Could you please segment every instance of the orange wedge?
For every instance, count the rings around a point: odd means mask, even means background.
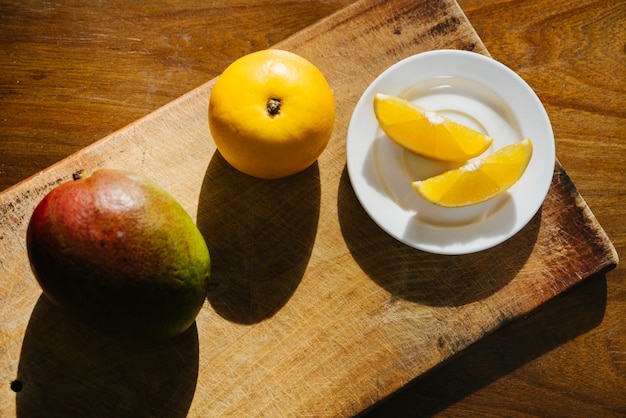
[[[481,154],[491,146],[493,138],[454,121],[434,111],[428,110],[409,101],[393,96],[378,93],[374,98],[374,112],[381,129],[389,138],[402,147],[414,153],[437,160],[449,162],[464,162]]]
[[[417,193],[430,203],[445,207],[458,207],[469,206],[484,202],[503,193],[519,180],[525,171],[531,159],[533,148],[530,139],[525,140],[503,147],[492,154],[479,160],[470,162],[461,167],[421,181],[416,181],[412,183]]]

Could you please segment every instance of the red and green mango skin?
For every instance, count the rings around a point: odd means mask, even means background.
[[[210,274],[210,259],[205,240],[188,214],[172,196],[155,183],[141,176],[120,170],[100,169],[88,177],[59,185],[46,196],[35,209],[27,229],[27,248],[32,269],[45,295],[57,305],[86,322],[105,331],[153,339],[167,338],[180,334],[192,325],[204,302]]]

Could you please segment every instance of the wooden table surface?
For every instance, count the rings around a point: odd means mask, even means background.
[[[0,189],[5,190],[52,164],[145,115],[218,75],[232,60],[251,51],[266,48],[347,5],[353,1],[199,1],[135,2],[104,0],[79,5],[71,1],[7,0],[0,2]],[[607,274],[589,278],[528,316],[507,326],[473,346],[443,366],[363,414],[367,416],[479,415],[618,416],[626,415],[626,269],[621,265]],[[626,175],[622,165],[626,158],[626,9],[625,1],[483,0],[457,0],[492,56],[520,74],[539,95],[551,119],[556,139],[557,157],[620,253],[626,247],[626,229],[623,224]]]

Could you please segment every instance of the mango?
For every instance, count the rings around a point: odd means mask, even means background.
[[[155,340],[170,338],[182,333],[193,324],[206,298],[211,267],[209,251],[202,235],[187,212],[171,195],[154,182],[142,176],[121,170],[99,169],[90,176],[83,176],[58,186],[48,193],[36,207],[29,222],[26,239],[28,255],[32,270],[44,294],[57,306],[89,325],[109,333]]]

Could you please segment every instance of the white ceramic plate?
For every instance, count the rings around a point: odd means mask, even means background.
[[[405,244],[424,251],[441,254],[464,254],[484,250],[499,244],[516,234],[530,221],[540,207],[548,191],[554,171],[555,157],[554,136],[548,116],[536,94],[515,72],[497,61],[476,53],[453,50],[437,50],[419,54],[400,61],[383,72],[366,90],[358,102],[351,119],[347,137],[347,166],[350,179],[358,199],[372,219],[386,232]],[[379,127],[373,111],[373,99],[376,92],[400,96],[488,134],[494,138],[492,146],[482,157],[506,145],[529,137],[533,143],[533,156],[522,178],[503,195],[482,204],[464,208],[442,208],[426,202],[412,188],[412,181],[424,179],[454,167],[416,156],[402,149],[385,136]]]

